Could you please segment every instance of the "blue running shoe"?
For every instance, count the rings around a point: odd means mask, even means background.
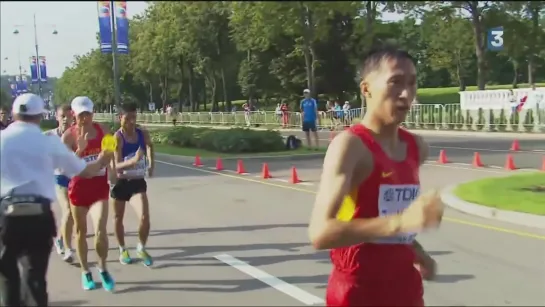
[[[115,282],[112,277],[107,271],[102,271],[104,272],[100,272],[100,279],[101,277],[102,286],[105,290],[111,292],[113,291],[115,286]]]
[[[85,290],[92,290],[96,289],[96,285],[93,279],[93,277],[91,273],[89,272],[85,272],[87,273],[82,273],[82,288]]]
[[[130,264],[132,263],[132,259],[129,254],[128,250],[125,249],[120,252],[119,260],[121,264]]]
[[[145,250],[136,251],[138,256],[141,260],[143,264],[147,267],[153,265],[153,260],[151,256]]]
[[[58,255],[63,255],[64,253],[64,246],[62,238],[56,238],[54,242],[56,251]]]

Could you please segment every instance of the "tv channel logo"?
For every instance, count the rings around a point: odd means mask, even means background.
[[[502,27],[496,27],[488,30],[487,35],[487,46],[488,50],[493,51],[502,51],[504,48],[504,28]]]

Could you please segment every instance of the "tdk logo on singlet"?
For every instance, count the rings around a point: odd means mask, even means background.
[[[404,202],[413,201],[418,196],[419,192],[419,187],[412,186],[410,187],[389,188],[385,191],[383,195],[383,200],[386,202]]]

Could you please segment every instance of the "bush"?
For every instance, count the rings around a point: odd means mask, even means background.
[[[198,148],[216,152],[229,153],[246,153],[267,152],[280,151],[285,150],[285,146],[283,138],[279,132],[275,131],[259,131],[241,128],[225,129],[193,128],[194,127],[177,127],[166,130],[154,131],[149,132],[154,143],[193,148]]]
[[[42,120],[40,124],[40,128],[43,130],[49,130],[57,128],[58,124],[58,122],[54,119],[49,119],[45,120]]]

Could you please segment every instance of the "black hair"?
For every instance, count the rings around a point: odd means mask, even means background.
[[[135,112],[137,111],[137,107],[136,104],[132,103],[123,103],[125,104],[121,105],[121,114],[127,114],[125,113]]]
[[[66,103],[67,104],[62,104],[58,106],[57,105],[57,110],[67,111],[71,111],[72,109],[70,104]]]
[[[7,106],[2,105],[1,107],[0,105],[0,110],[6,112],[10,113],[9,112],[11,111],[9,107]]]
[[[370,73],[379,69],[383,61],[387,59],[405,59],[410,60],[415,65],[415,59],[406,51],[394,47],[388,46],[376,49],[372,49],[365,57],[362,63],[361,62],[359,73],[362,80],[366,78]]]

